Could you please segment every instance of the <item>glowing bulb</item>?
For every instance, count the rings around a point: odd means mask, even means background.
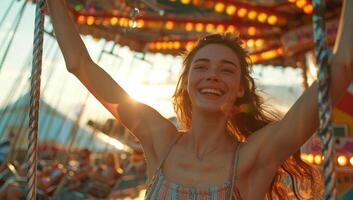
[[[248,13],[248,17],[251,21],[252,20],[256,19],[257,15],[257,12],[253,10],[252,10]]]
[[[214,28],[214,25],[212,24],[207,24],[206,27],[206,31],[209,32],[213,32]]]
[[[91,16],[87,17],[87,24],[89,25],[93,25],[95,21],[95,17]]]
[[[116,17],[112,17],[110,20],[110,24],[114,26],[115,25],[118,23],[118,18]]]
[[[322,162],[322,156],[320,155],[315,155],[314,160],[315,164],[320,165]]]
[[[189,4],[190,2],[190,0],[181,0],[180,2],[183,4]]]
[[[302,153],[300,155],[301,160],[306,161],[307,155],[308,154]]]
[[[202,32],[204,27],[205,26],[201,23],[197,23],[195,26],[195,30],[198,32]]]
[[[137,28],[142,28],[144,25],[144,20],[143,19],[139,19],[138,21],[137,19]]]
[[[341,155],[339,157],[338,155],[337,161],[340,166],[345,166],[347,163],[347,158],[345,156]]]
[[[267,20],[267,14],[265,13],[260,13],[258,16],[258,21],[263,23],[264,22]]]
[[[162,42],[162,49],[167,49],[168,47],[168,43],[166,42]]]
[[[192,3],[195,5],[200,5],[201,1],[202,0],[192,0]]]
[[[254,45],[255,43],[253,39],[249,39],[246,44],[247,44],[247,46],[251,48],[255,46]]]
[[[228,5],[226,9],[226,13],[229,15],[234,15],[236,10],[236,7],[233,5]]]
[[[174,23],[171,21],[167,21],[165,25],[165,28],[168,30],[172,30],[174,27]]]
[[[175,41],[173,45],[174,49],[179,49],[181,45],[179,41]]]
[[[154,44],[153,42],[149,44],[149,49],[153,50],[154,48],[155,50],[155,45],[156,47],[155,42]]]
[[[186,22],[185,29],[188,31],[192,31],[193,29],[193,23],[189,22],[187,24]]]
[[[187,41],[186,48],[187,50],[191,50],[194,46],[194,43],[190,41],[188,43]]]
[[[240,8],[238,11],[238,16],[242,18],[243,17],[245,17],[247,13],[247,9],[245,8]]]
[[[217,32],[220,33],[224,32],[225,28],[224,25],[220,24],[217,26]]]
[[[302,8],[307,4],[306,0],[299,0],[296,2],[296,6],[300,8]]]
[[[236,32],[235,31],[235,26],[231,25],[228,26],[226,31],[232,33]]]
[[[129,24],[129,19],[125,18],[121,18],[119,22],[120,26],[125,27],[127,27]]]
[[[313,11],[313,6],[310,4],[306,5],[304,8],[304,12],[307,14],[311,14]]]
[[[257,39],[255,43],[255,46],[258,47],[262,47],[264,43],[264,40],[262,39]]]
[[[173,49],[173,45],[174,46],[172,41],[171,41],[169,42],[168,43],[168,49]]]
[[[272,25],[276,24],[278,20],[277,16],[273,15],[269,16],[268,20],[267,20],[270,25]]]
[[[78,23],[83,24],[86,22],[86,17],[81,15],[78,17]]]
[[[353,165],[353,156],[351,157],[350,157],[349,161],[352,167]]]
[[[157,50],[161,49],[162,47],[161,43],[159,42],[157,42],[155,46]]]
[[[223,12],[225,7],[225,5],[223,3],[219,2],[218,1],[215,5],[214,10],[219,13]]]
[[[248,30],[248,34],[251,35],[255,35],[256,31],[256,28],[252,26],[253,27],[249,27]]]
[[[312,164],[314,160],[314,158],[313,154],[308,154],[307,157],[307,161]]]

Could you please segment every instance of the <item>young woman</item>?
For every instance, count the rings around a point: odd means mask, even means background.
[[[256,94],[254,79],[249,75],[250,68],[246,53],[241,47],[239,39],[228,34],[206,36],[185,56],[184,67],[174,97],[174,103],[177,114],[184,128],[182,132],[178,131],[175,126],[151,107],[135,101],[103,70],[92,61],[70,17],[62,0],[47,0],[57,38],[65,59],[68,71],[75,75],[100,102],[138,138],[144,149],[148,169],[149,185],[146,194],[146,199],[255,199],[273,198],[287,199],[293,190],[299,197],[299,192],[293,188],[285,188],[281,182],[283,176],[288,175],[297,181],[311,185],[312,194],[320,190],[320,179],[316,171],[300,161],[297,152],[300,147],[314,132],[318,126],[317,83],[313,84],[298,100],[282,119],[276,120],[263,109],[261,98]],[[343,7],[342,18],[333,56],[330,62],[333,67],[331,71],[332,77],[331,91],[333,103],[337,101],[352,80],[353,36],[353,20],[349,20],[353,12],[353,1],[346,0]],[[243,106],[250,109],[241,109]]]

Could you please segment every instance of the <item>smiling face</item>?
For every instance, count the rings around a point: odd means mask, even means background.
[[[188,72],[187,85],[187,89],[192,105],[192,110],[198,110],[214,112],[219,112],[235,103],[236,99],[244,95],[244,91],[241,85],[241,68],[237,54],[230,48],[222,44],[209,44],[197,50],[192,60]]]

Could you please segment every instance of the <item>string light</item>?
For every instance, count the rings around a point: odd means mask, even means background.
[[[236,32],[235,31],[235,26],[231,25],[228,26],[226,31],[232,33]]]
[[[302,8],[307,4],[306,0],[298,0],[297,2],[296,0],[296,5],[298,8]]]
[[[246,45],[250,48],[254,47],[255,43],[253,39],[249,39],[246,44],[248,44]]]
[[[262,13],[259,14],[257,20],[258,18],[258,21],[263,23],[264,22],[267,20],[267,14],[262,12]]]
[[[313,154],[308,154],[306,159],[309,163],[313,163],[314,158]]]
[[[347,158],[343,155],[341,155],[337,157],[337,161],[338,165],[343,166],[345,166],[347,163]]]
[[[262,39],[257,39],[255,42],[255,46],[258,47],[262,47],[264,44],[264,40]]]
[[[179,49],[181,46],[180,42],[176,41],[173,43],[173,48],[175,49]]]
[[[216,26],[218,27],[216,28],[218,33],[220,33],[224,32],[225,28],[224,25],[220,24]]]
[[[241,8],[239,9],[237,15],[238,13],[238,16],[242,18],[246,16],[247,12],[247,9],[245,8]]]
[[[165,25],[165,28],[168,30],[172,30],[174,27],[174,23],[171,21],[167,21]]]
[[[226,9],[226,13],[229,15],[234,15],[236,11],[236,7],[233,5],[228,5]]]
[[[275,15],[272,15],[268,17],[268,20],[267,20],[270,25],[275,25],[277,23],[278,19]]]
[[[181,0],[180,2],[183,4],[188,5],[186,4],[190,4],[190,0]]]
[[[142,28],[144,25],[144,20],[142,19],[138,19],[137,22],[137,28]]]
[[[161,43],[157,42],[156,45],[156,49],[158,50],[162,48],[162,47]]]
[[[118,18],[116,17],[112,17],[110,20],[110,24],[113,26],[115,26],[118,22]]]
[[[256,19],[257,15],[257,12],[253,10],[251,10],[250,12],[249,10],[248,17],[251,21],[252,20]]]
[[[251,35],[255,35],[256,33],[256,28],[252,26],[253,27],[249,27],[248,30],[248,34]]]
[[[306,5],[304,8],[304,12],[307,14],[312,14],[313,10],[313,6],[310,4]]]
[[[93,25],[95,22],[95,17],[92,16],[88,16],[87,19],[87,25]]]
[[[195,26],[195,30],[198,32],[202,32],[204,28],[204,24],[200,23],[197,23]]]
[[[297,7],[303,10],[304,12],[304,13],[308,14],[312,14],[313,10],[313,6],[312,5],[309,1],[305,0],[289,0],[287,1],[296,5],[296,7]]]
[[[221,2],[217,2],[215,5],[214,10],[219,13],[220,13],[224,11],[225,5]]]
[[[193,23],[189,22],[187,24],[186,22],[185,29],[188,31],[192,31],[193,29]]]
[[[315,164],[320,165],[322,162],[322,156],[320,155],[316,155],[315,154],[314,159]]]
[[[81,15],[77,17],[79,18],[77,19],[79,24],[82,24],[86,23],[86,17]]]
[[[207,24],[206,27],[206,32],[213,32],[215,27],[214,26],[213,24]]]
[[[197,6],[201,4],[201,0],[192,0],[192,3]]]
[[[186,48],[187,50],[191,50],[194,46],[194,42],[189,41],[188,43],[187,41]]]
[[[169,49],[173,49],[174,45],[175,44],[171,41],[167,43],[168,45],[168,47]]]
[[[155,50],[156,44],[152,42],[153,43],[149,43],[148,47],[149,45],[149,49],[153,50],[154,48]]]
[[[349,161],[352,167],[353,165],[353,156],[351,156],[349,160]]]

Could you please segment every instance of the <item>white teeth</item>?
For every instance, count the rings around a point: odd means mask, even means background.
[[[219,96],[222,95],[222,92],[219,90],[208,88],[204,88],[206,89],[202,89],[201,92],[203,94],[207,94],[205,93],[210,94],[214,94]]]

